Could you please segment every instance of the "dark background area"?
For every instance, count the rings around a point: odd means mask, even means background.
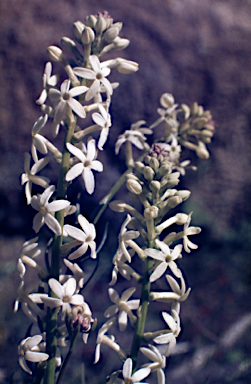
[[[20,313],[13,315],[12,310],[19,282],[16,266],[20,248],[24,241],[35,236],[31,228],[34,211],[26,206],[20,179],[23,168],[24,152],[30,150],[31,128],[41,113],[35,102],[41,91],[44,65],[47,61],[46,48],[50,45],[59,45],[62,36],[73,38],[72,23],[106,9],[115,21],[122,21],[124,26],[119,36],[131,39],[129,47],[117,55],[138,62],[140,70],[135,74],[126,76],[115,73],[111,79],[121,82],[112,101],[112,118],[114,123],[106,150],[98,156],[104,163],[105,173],[96,175],[97,189],[91,201],[83,191],[81,198],[83,212],[90,216],[99,201],[123,170],[123,149],[114,163],[114,146],[117,136],[138,119],[146,120],[149,125],[156,120],[160,95],[165,92],[172,93],[178,103],[192,104],[195,100],[211,111],[216,125],[215,137],[209,148],[211,156],[208,161],[198,160],[197,173],[187,172],[181,185],[192,191],[191,198],[181,207],[184,212],[194,211],[192,225],[201,226],[204,231],[194,240],[200,248],[185,257],[179,263],[193,292],[182,306],[181,316],[183,329],[176,352],[168,361],[167,383],[192,384],[207,383],[249,383],[251,371],[251,305],[250,300],[251,280],[250,223],[251,163],[251,2],[247,0],[129,0],[125,1],[35,0],[1,0],[0,6],[0,232],[0,382],[6,382],[15,370],[14,381],[19,382],[21,374],[17,364],[17,345],[24,336],[27,328],[26,318]],[[103,225],[109,220],[111,234],[102,254],[101,271],[91,282],[93,297],[84,296],[94,310],[94,316],[99,316],[104,310],[100,298],[106,291],[104,282],[109,281],[109,262],[116,249],[116,234],[125,216],[107,212],[101,222],[98,238],[102,237]],[[110,371],[118,367],[115,354],[104,347],[101,363],[91,373],[95,340],[94,334],[87,345],[79,343],[68,372],[71,382],[81,383],[81,358],[87,360],[87,383],[100,383]],[[71,190],[72,197],[76,195],[77,183]],[[51,167],[50,174],[52,181],[56,174]],[[54,74],[61,71],[54,64]]]

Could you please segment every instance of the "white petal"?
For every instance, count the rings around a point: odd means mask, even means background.
[[[50,212],[56,212],[64,209],[70,205],[70,202],[66,200],[55,200],[47,205],[47,210]]]
[[[84,169],[84,166],[82,162],[75,165],[67,172],[66,177],[65,176],[66,181],[71,181],[75,179],[76,178],[81,175]]]
[[[90,194],[92,194],[94,192],[95,184],[94,177],[92,171],[91,172],[90,168],[84,168],[82,175],[85,183],[86,191]]]
[[[76,289],[76,282],[75,278],[69,278],[69,279],[64,285],[65,291],[65,295],[68,296],[72,296],[74,293]]]
[[[33,220],[33,230],[37,233],[38,233],[40,229],[44,224],[44,217],[40,212],[36,214]],[[32,204],[32,199],[31,202]]]
[[[79,67],[75,67],[73,70],[74,74],[76,74],[78,76],[83,78],[92,80],[96,78],[96,74],[91,70],[84,68]]]
[[[123,366],[123,377],[126,378],[130,378],[132,373],[132,360],[131,358],[127,358]]]
[[[165,262],[163,262],[157,266],[154,271],[151,275],[150,277],[150,281],[153,282],[160,278],[165,272],[167,268],[167,263]]]
[[[70,225],[66,224],[64,227],[65,231],[66,229],[67,234],[73,238],[82,242],[84,242],[86,238],[86,235],[80,229]]]
[[[70,96],[73,97],[77,96],[86,92],[89,88],[85,86],[79,86],[72,88],[69,92]]]
[[[80,118],[84,118],[86,117],[86,113],[84,108],[78,101],[73,98],[71,98],[68,100],[68,104],[71,108]]]
[[[62,229],[58,221],[49,213],[47,213],[44,218],[45,224],[58,236],[60,236],[62,232]]]
[[[145,368],[140,369],[133,374],[132,377],[133,382],[138,382],[145,378],[146,377],[150,374],[151,370],[149,367],[145,367]]]
[[[33,362],[37,362],[46,361],[49,357],[49,355],[45,353],[41,352],[26,351],[25,356],[26,360]]]
[[[86,158],[84,154],[80,149],[73,145],[69,143],[67,143],[66,146],[69,152],[75,156],[82,162],[84,163],[86,160]]]
[[[58,298],[63,299],[64,291],[62,286],[59,282],[59,281],[53,278],[49,279],[48,283],[52,291],[55,293]]]
[[[98,57],[96,55],[92,55],[89,57],[89,61],[93,69],[96,73],[101,71],[100,63]]]

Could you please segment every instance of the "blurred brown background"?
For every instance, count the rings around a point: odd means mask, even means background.
[[[115,74],[113,80],[121,82],[112,103],[112,114],[114,123],[106,152],[99,155],[106,167],[114,161],[114,144],[118,135],[138,119],[145,119],[149,125],[158,117],[156,111],[162,93],[169,92],[173,94],[177,102],[191,104],[196,101],[212,112],[216,125],[215,141],[210,146],[211,157],[209,161],[199,161],[197,174],[187,173],[182,185],[192,191],[191,197],[183,208],[185,212],[193,211],[193,224],[202,226],[203,232],[198,238],[199,250],[185,257],[181,265],[192,289],[191,295],[184,305],[182,316],[184,331],[179,340],[185,349],[169,359],[167,383],[227,383],[249,383],[251,371],[251,335],[250,274],[251,266],[250,237],[251,145],[251,0],[116,0],[92,1],[70,0],[0,0],[0,8],[0,229],[0,382],[8,382],[10,375],[17,370],[17,344],[24,336],[27,328],[26,319],[19,313],[13,316],[12,309],[19,280],[15,269],[20,247],[24,240],[34,236],[31,225],[34,214],[31,208],[26,208],[22,189],[20,185],[20,175],[23,171],[24,152],[30,150],[30,132],[35,121],[41,114],[35,102],[41,91],[44,65],[47,60],[46,49],[50,44],[59,45],[62,36],[73,38],[72,23],[103,10],[107,10],[115,21],[122,21],[124,26],[119,36],[131,39],[129,47],[118,55],[139,62],[139,72],[130,76]],[[102,174],[96,176],[99,187],[90,206],[91,211],[112,184],[124,166],[122,153],[117,160],[118,168],[110,169],[109,180]],[[72,382],[80,382],[80,368],[71,369]],[[93,284],[94,294],[99,295],[102,290],[97,277]],[[106,221],[117,220],[118,226],[123,217],[107,213]],[[88,346],[89,362],[93,361],[92,349]],[[108,248],[115,245],[116,239],[109,239]],[[18,383],[21,377],[19,372],[12,377]],[[96,382],[87,373],[87,382]],[[100,371],[103,378],[109,371]],[[81,361],[81,351],[76,360]],[[119,231],[114,224],[114,233]],[[85,348],[80,344],[79,351]],[[58,72],[54,65],[54,73]]]

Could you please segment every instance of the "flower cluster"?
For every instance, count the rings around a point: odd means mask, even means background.
[[[18,262],[20,281],[14,311],[20,307],[32,323],[18,349],[20,366],[39,383],[42,370],[45,384],[59,383],[69,360],[80,331],[83,335],[83,342],[87,342],[89,333],[96,328],[98,321],[93,319],[92,311],[82,294],[89,282],[82,267],[82,261],[89,259],[97,266],[102,247],[96,245],[96,226],[100,216],[109,203],[112,210],[127,214],[118,235],[118,248],[113,258],[112,278],[109,285],[107,297],[111,303],[103,314],[108,320],[102,325],[98,324],[94,364],[99,362],[102,345],[110,346],[124,363],[122,368],[112,373],[110,383],[138,383],[153,373],[157,375],[158,384],[165,384],[166,358],[172,353],[181,330],[180,319],[180,305],[189,295],[179,261],[185,253],[198,247],[189,238],[201,232],[199,227],[190,226],[192,213],[177,213],[176,208],[191,195],[189,191],[176,189],[190,162],[181,158],[183,148],[191,149],[201,158],[209,158],[209,153],[206,147],[213,135],[214,124],[210,113],[194,102],[191,108],[184,104],[179,106],[168,92],[162,95],[160,101],[162,107],[157,110],[160,117],[148,128],[145,120],[139,120],[117,138],[114,154],[119,155],[121,146],[125,147],[125,162],[127,169],[100,203],[101,207],[97,216],[92,220],[80,211],[79,201],[69,202],[68,188],[77,178],[82,177],[87,194],[92,195],[95,190],[95,172],[103,172],[104,168],[98,157],[98,150],[103,152],[112,124],[110,106],[119,84],[109,82],[109,75],[114,69],[123,74],[132,74],[138,70],[137,63],[119,57],[104,61],[100,58],[109,51],[125,49],[130,41],[119,36],[123,23],[116,22],[105,12],[73,24],[75,40],[65,37],[61,39],[62,48],[72,53],[76,59],[67,60],[62,49],[51,45],[47,50],[50,60],[45,66],[43,77],[43,89],[37,101],[42,113],[31,129],[31,154],[25,153],[24,172],[20,179],[25,188],[26,202],[36,211],[33,221],[33,230],[39,236],[24,242]],[[166,327],[145,332],[149,311],[154,311],[155,302],[165,303],[162,314]],[[113,335],[106,335],[118,323],[119,332],[128,332],[127,344],[123,348]],[[57,184],[44,175],[48,163],[52,166],[53,159],[59,167]],[[125,182],[131,204],[121,200],[110,200]],[[146,135],[153,135],[154,128],[164,123],[164,132],[150,148]],[[59,76],[54,74],[51,61],[62,64],[68,77],[61,82]],[[133,146],[143,151],[143,155],[135,162]],[[148,359],[144,366],[138,367],[138,354]],[[49,137],[57,138],[57,144],[64,134],[64,140],[59,149]],[[120,287],[121,277],[126,280],[127,286],[121,293]],[[167,347],[164,355],[160,353],[157,344],[163,344]],[[31,284],[28,275],[31,269],[37,273]],[[60,346],[68,348],[66,356],[62,359]],[[164,282],[165,289],[158,290],[160,279]],[[91,292],[87,291],[88,302],[92,299]],[[48,237],[46,246],[41,240]]]

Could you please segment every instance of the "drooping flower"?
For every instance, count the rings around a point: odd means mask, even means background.
[[[125,243],[129,240],[132,240],[137,238],[138,236],[139,238],[140,232],[138,231],[128,231],[126,227],[128,227],[127,226],[131,220],[131,216],[128,214],[126,219],[122,225],[121,228],[119,236],[119,247],[125,256],[129,263],[131,262],[131,256],[127,249],[127,244]]]
[[[88,87],[84,86],[77,86],[73,88],[69,89],[70,87],[70,80],[68,79],[61,84],[60,90],[53,88],[49,90],[49,96],[55,108],[55,112],[53,126],[53,133],[54,137],[57,136],[58,131],[60,123],[66,118],[68,107],[80,117],[84,119],[86,115],[84,107],[74,98],[88,91]]]
[[[31,158],[30,154],[26,152],[25,154],[24,171],[26,172],[21,175],[21,183],[22,185],[26,184],[25,187],[25,192],[27,200],[27,204],[29,205],[31,201],[31,195],[32,183],[33,183],[42,187],[46,189],[49,185],[50,180],[46,177],[40,176],[36,176],[36,172],[37,173],[47,165],[49,161],[49,157],[46,157],[39,160],[30,168],[30,162]]]
[[[30,374],[32,374],[31,370],[28,366],[26,362],[26,361],[33,362],[41,362],[45,361],[49,358],[48,354],[43,352],[39,352],[38,344],[42,341],[42,336],[40,335],[34,335],[36,336],[28,337],[20,342],[18,349],[19,359],[19,363],[23,370]]]
[[[111,125],[111,119],[110,115],[106,109],[100,104],[98,104],[98,106],[100,113],[95,112],[95,113],[92,114],[92,118],[94,122],[102,128],[98,143],[98,148],[103,151],[103,147],[107,139],[109,133],[109,129]]]
[[[163,242],[156,239],[155,241],[157,246],[160,248],[160,251],[156,249],[150,248],[144,251],[146,255],[158,261],[157,265],[150,277],[150,281],[153,282],[160,278],[165,272],[168,267],[169,267],[176,277],[181,277],[182,275],[180,270],[174,260],[181,257],[182,245],[178,245],[172,250],[170,250],[169,246]]]
[[[86,94],[85,99],[87,101],[91,99],[99,92],[101,84],[105,87],[109,95],[112,95],[113,91],[111,84],[106,77],[110,74],[110,68],[106,67],[101,68],[101,66],[98,57],[94,55],[89,56],[89,61],[93,69],[93,70],[85,68],[79,67],[75,67],[73,71],[76,75],[82,78],[89,80],[93,80],[93,82],[90,87]]]
[[[84,272],[79,266],[77,263],[71,263],[69,260],[65,259],[64,258],[64,262],[68,269],[69,268],[73,274],[73,276],[75,279],[77,283],[77,287],[81,289],[82,287],[83,289],[84,281]]]
[[[185,251],[189,253],[191,252],[190,248],[193,249],[197,249],[198,247],[197,245],[193,243],[189,240],[188,236],[191,235],[197,234],[201,232],[201,228],[199,227],[195,227],[193,226],[189,227],[191,221],[192,211],[188,216],[187,222],[184,224],[183,233],[183,243]]]
[[[123,134],[119,135],[118,139],[115,145],[115,154],[118,154],[121,146],[127,141],[129,141],[139,149],[141,150],[144,149],[145,142],[147,138],[143,135],[146,134],[152,134],[152,130],[148,128],[144,127],[141,127],[142,124],[145,124],[145,121],[141,120],[131,125],[130,130],[126,130]]]
[[[106,333],[111,327],[115,322],[116,318],[114,317],[110,319],[105,323],[102,326],[99,330],[96,342],[97,343],[95,351],[95,359],[94,364],[95,364],[99,361],[100,357],[100,352],[101,344],[103,343],[109,346],[114,350],[119,353],[121,350],[120,346],[115,342],[115,337],[112,335],[107,336]]]
[[[48,119],[48,115],[46,113],[45,115],[38,118],[38,119],[33,126],[32,131],[32,140],[31,151],[34,162],[38,162],[37,150],[44,155],[48,153],[48,151],[47,146],[46,146],[44,137],[40,134],[39,135],[40,130],[44,127]]]
[[[33,228],[36,234],[45,223],[57,236],[61,235],[62,231],[61,227],[58,221],[53,217],[51,213],[59,211],[65,208],[70,205],[70,202],[66,200],[56,200],[50,203],[48,202],[55,190],[55,186],[51,185],[41,194],[32,197],[31,201],[31,205],[35,210],[39,211],[35,216],[33,220]]]
[[[103,172],[103,166],[101,162],[97,160],[95,160],[96,156],[96,152],[95,139],[90,139],[87,145],[87,152],[86,154],[81,150],[75,146],[67,142],[67,150],[75,156],[80,160],[80,163],[75,164],[66,174],[66,181],[71,181],[76,178],[82,174],[83,180],[84,180],[86,189],[89,194],[93,194],[95,186],[94,176],[92,170],[93,169],[99,172]]]
[[[114,304],[107,309],[104,314],[105,317],[110,317],[119,312],[118,317],[119,327],[120,331],[124,331],[126,329],[127,325],[127,317],[129,316],[131,322],[134,324],[136,320],[136,317],[132,314],[132,310],[136,310],[139,306],[140,300],[132,300],[128,301],[132,294],[135,292],[136,288],[132,287],[126,290],[122,293],[121,298],[119,296],[115,289],[111,288],[108,289],[108,291],[110,299]]]
[[[85,254],[89,246],[91,250],[91,256],[92,258],[96,258],[96,244],[94,240],[96,236],[96,232],[94,224],[88,222],[88,220],[82,215],[78,215],[78,221],[80,225],[82,228],[82,230],[73,226],[66,224],[64,227],[64,235],[68,235],[76,240],[80,243],[80,247],[68,256],[70,260],[74,260],[80,257],[84,254]]]
[[[59,282],[59,281],[53,278],[49,279],[48,283],[51,289],[55,294],[58,298],[46,297],[42,297],[42,301],[48,306],[52,308],[61,307],[64,314],[66,312],[71,313],[71,305],[79,305],[81,306],[84,302],[84,297],[80,294],[75,294],[76,290],[76,286],[77,286],[75,278],[71,277],[62,285]]]

